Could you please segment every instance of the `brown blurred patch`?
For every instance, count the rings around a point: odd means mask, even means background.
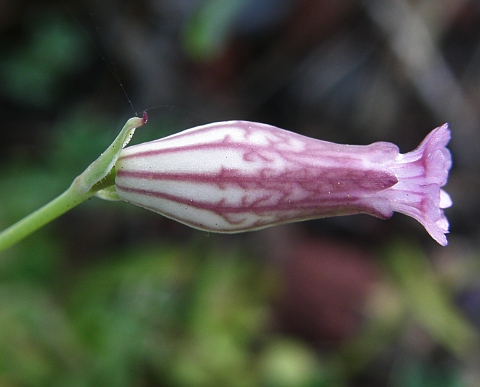
[[[333,32],[338,30],[344,24],[346,20],[359,5],[359,2],[346,0],[336,1],[302,0],[297,0],[297,4],[293,13],[285,28],[285,38],[290,41],[293,46],[306,48],[316,45]]]
[[[285,290],[277,309],[282,329],[287,333],[296,335],[321,346],[329,346],[334,345],[354,334],[362,321],[361,317],[365,302],[371,286],[378,277],[377,270],[370,254],[353,245],[346,244],[338,240],[313,239],[302,238],[292,244],[287,255],[284,267],[285,274]]]

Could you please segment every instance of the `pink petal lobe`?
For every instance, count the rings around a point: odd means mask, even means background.
[[[399,183],[384,194],[392,201],[394,211],[401,212],[418,220],[435,240],[443,246],[447,245],[446,233],[448,233],[449,225],[448,221],[444,214],[443,209],[452,206],[452,201],[450,197],[441,187],[446,184],[452,163],[450,153],[446,146],[450,140],[451,134],[447,124],[433,130],[414,151],[399,156],[398,160],[392,167],[399,179]]]

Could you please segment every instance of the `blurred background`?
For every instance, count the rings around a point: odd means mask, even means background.
[[[455,205],[446,211],[451,224],[448,247],[439,247],[414,220],[397,214],[387,222],[362,215],[305,222],[245,234],[225,236],[200,232],[128,204],[92,199],[0,255],[0,386],[436,386],[480,386],[480,225],[479,179],[480,155],[480,3],[475,0],[111,0],[1,0],[0,7],[0,226],[1,230],[62,192],[110,143],[128,118],[149,108],[149,123],[136,132],[133,143],[159,138],[193,126],[220,120],[239,119],[263,122],[320,139],[343,143],[366,144],[381,140],[397,143],[403,153],[414,149],[431,129],[449,121],[454,136],[451,143],[454,165],[447,188]]]

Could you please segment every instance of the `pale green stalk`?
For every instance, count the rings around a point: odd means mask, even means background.
[[[75,178],[72,184],[67,190],[47,204],[19,221],[0,233],[0,252],[17,243],[35,231],[66,212],[87,200],[98,192],[114,184],[114,167],[121,150],[130,140],[136,128],[142,126],[148,120],[145,112],[142,118],[136,117],[129,119],[115,140],[100,157],[91,164],[82,174]]]

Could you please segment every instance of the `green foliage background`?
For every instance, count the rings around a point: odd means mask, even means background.
[[[324,220],[273,232],[279,242],[286,231],[287,257],[272,243],[268,232],[244,236],[218,236],[195,231],[126,204],[92,200],[0,255],[0,386],[385,386],[476,386],[480,381],[479,364],[478,240],[478,195],[469,196],[471,169],[463,162],[452,174],[455,207],[449,215],[455,221],[450,246],[442,250],[409,220],[394,218],[389,224],[360,217],[347,220]],[[293,85],[306,72],[315,70],[315,50],[339,49],[344,42],[340,37],[361,31],[369,37],[361,4],[346,18],[336,22],[328,33],[299,53],[291,48],[304,47],[295,32],[281,24],[265,33],[238,28],[245,1],[220,2],[215,0],[199,2],[191,13],[169,25],[166,4],[160,26],[134,2],[76,3],[63,7],[53,2],[27,2],[20,11],[13,0],[4,3],[11,22],[1,19],[0,80],[2,127],[0,131],[0,228],[6,227],[62,192],[79,173],[107,147],[130,113],[128,105],[112,71],[124,84],[136,106],[161,105],[150,113],[151,121],[135,135],[134,142],[158,138],[199,123],[198,113],[210,120],[237,118],[262,120],[285,127],[292,123],[306,134],[344,142],[397,138],[413,146],[423,136],[402,126],[407,122],[426,131],[440,119],[408,89],[384,74],[406,76],[390,56],[388,44],[363,51],[365,56],[348,64],[354,69],[331,89],[310,85],[309,96],[317,92],[329,100],[322,109],[299,98]],[[327,330],[315,325],[317,336],[305,333],[311,321],[329,321],[328,310],[343,309],[342,297],[353,299],[359,288],[349,289],[344,284],[348,269],[341,267],[344,244],[368,255],[362,264],[374,269],[358,302],[348,306],[348,316],[355,315],[353,327],[337,337],[330,333],[345,321],[334,319]],[[302,282],[289,270],[304,254],[302,246],[327,238],[335,245],[318,243],[313,255],[338,267],[329,285],[315,284],[308,296],[291,293],[292,281]],[[397,117],[403,114],[402,122],[392,123],[384,114],[390,97],[400,106]],[[445,32],[443,55],[448,56],[449,39],[462,41],[455,26]],[[304,311],[297,316],[282,309],[289,298]],[[475,58],[471,44],[460,45],[464,57]],[[465,65],[465,76],[474,85],[478,75]],[[326,291],[327,301],[314,303],[316,291]],[[368,115],[374,101],[379,104],[377,115]],[[154,3],[147,1],[143,5],[154,13]],[[101,17],[96,20],[84,16],[95,12]],[[157,66],[165,78],[154,78]],[[480,43],[480,35],[472,34],[472,42]],[[373,62],[381,56],[384,60],[378,68]],[[295,322],[289,326],[282,312]],[[159,93],[152,96],[151,83]],[[353,88],[362,92],[352,97]],[[322,130],[312,129],[314,121]]]

